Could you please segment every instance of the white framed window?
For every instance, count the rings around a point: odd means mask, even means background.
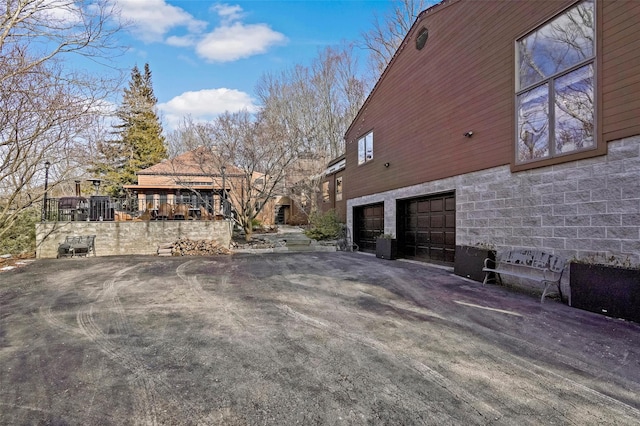
[[[343,177],[341,176],[336,178],[335,188],[336,196],[336,201],[340,201],[342,200],[343,186],[342,187]]]
[[[330,201],[329,183],[330,182],[326,181],[322,183],[322,198],[325,203]]]
[[[521,164],[559,156],[596,147],[595,132],[595,17],[595,0],[584,0],[554,18],[516,42],[517,69],[516,104],[516,163]]]
[[[373,130],[367,134],[361,137],[358,141],[358,164],[360,165],[372,160],[373,158]]]

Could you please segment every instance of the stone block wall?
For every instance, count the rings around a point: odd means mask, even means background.
[[[347,204],[347,225],[353,230],[353,207],[381,202],[385,205],[385,233],[396,233],[396,200],[451,191],[456,193],[456,245],[490,244],[498,249],[533,248],[545,249],[570,259],[596,257],[603,259],[613,256],[620,260],[640,265],[640,136],[608,143],[608,155],[512,174],[508,165],[349,200]]]
[[[486,170],[457,178],[456,193],[456,240],[458,244],[473,245],[479,243],[490,243],[500,248],[533,247],[546,249],[571,259],[598,258],[603,259],[613,256],[622,261],[640,265],[640,136],[609,143],[609,155],[511,174],[508,167]]]
[[[230,245],[233,224],[229,221],[142,221],[138,222],[60,222],[40,223],[36,225],[36,241],[37,247],[36,258],[56,258],[58,245],[65,240],[65,236],[78,235],[96,235],[96,255],[101,256],[138,254],[143,255],[156,254],[159,245],[173,242],[181,238],[188,238],[194,240],[212,240],[225,247]]]

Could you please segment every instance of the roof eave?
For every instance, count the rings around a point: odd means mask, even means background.
[[[425,15],[439,11],[450,5],[463,0],[442,0],[442,1],[431,6],[419,13],[411,27],[403,39],[398,48],[385,68],[377,81],[355,116],[345,133],[344,138],[346,142],[347,134],[349,134],[356,123],[359,120],[362,113],[366,108],[370,101],[370,100],[394,63],[399,54],[405,47],[411,35],[413,35],[414,31],[417,26],[417,24],[423,20]]]

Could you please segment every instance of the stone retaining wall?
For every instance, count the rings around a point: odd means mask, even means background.
[[[228,221],[142,221],[138,222],[58,222],[40,223],[36,225],[36,241],[37,247],[36,258],[56,258],[58,245],[63,242],[66,236],[77,235],[96,235],[96,255],[101,256],[138,254],[143,255],[156,254],[157,249],[160,244],[173,242],[180,238],[187,238],[195,240],[212,240],[228,248],[231,242],[232,222]]]

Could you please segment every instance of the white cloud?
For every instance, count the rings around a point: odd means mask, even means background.
[[[162,41],[165,34],[175,27],[185,27],[192,33],[197,33],[203,31],[206,27],[208,23],[196,19],[190,14],[178,7],[167,4],[165,0],[118,0],[118,4],[121,9],[122,17],[132,22],[134,26],[134,33],[141,39],[146,42],[153,42]]]
[[[197,38],[192,35],[188,35],[184,36],[171,36],[166,39],[166,44],[177,47],[189,47],[194,46],[197,42]]]
[[[280,44],[286,42],[286,37],[282,34],[273,30],[265,24],[255,24],[249,25],[238,22],[232,24],[219,27],[212,32],[206,35],[196,46],[196,51],[199,56],[211,62],[227,62],[236,60],[258,54],[265,53],[269,47],[276,44]]]
[[[254,24],[246,24],[240,21],[245,16],[242,7],[238,5],[222,4],[216,4],[209,9],[220,17],[220,25],[212,31],[204,33],[207,23],[196,19],[182,8],[168,4],[166,0],[117,0],[119,6],[124,19],[133,23],[133,32],[137,37],[146,42],[164,42],[171,46],[186,48],[194,48],[198,56],[209,62],[228,62],[264,53],[272,46],[286,42],[286,38],[283,34],[273,30],[266,24],[262,23]],[[186,28],[187,34],[167,36],[173,29]]]
[[[234,89],[221,88],[217,89],[206,89],[198,91],[189,91],[177,96],[165,103],[158,104],[158,108],[162,113],[165,122],[169,128],[175,128],[184,117],[189,116],[197,121],[210,120],[227,111],[234,112],[246,109],[251,112],[255,111],[257,108],[248,94]]]
[[[240,5],[218,4],[212,7],[211,10],[218,14],[225,22],[232,22],[238,20],[243,17],[243,10]]]

